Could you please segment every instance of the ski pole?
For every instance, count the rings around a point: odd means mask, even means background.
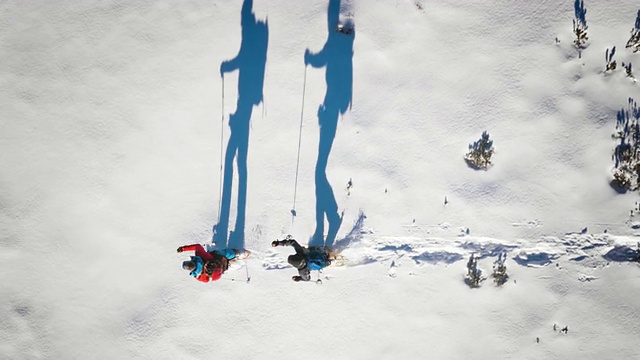
[[[245,262],[246,276],[247,277],[246,282],[249,283],[251,278],[249,274],[248,265],[246,258],[244,261]]]
[[[295,179],[294,192],[293,203],[293,207],[291,211],[292,217],[292,222],[296,215],[295,205],[296,203],[297,188],[299,168],[300,156],[301,142],[302,128],[303,124],[304,104],[306,89],[306,84],[307,66],[305,65],[304,77],[303,84],[303,92],[302,96],[301,115],[300,120],[299,139],[297,157],[296,174]]]

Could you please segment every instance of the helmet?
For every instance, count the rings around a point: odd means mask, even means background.
[[[196,265],[193,261],[189,260],[182,262],[182,268],[185,270],[191,271],[195,270],[196,266]]]
[[[288,258],[288,263],[298,269],[302,269],[306,266],[306,262],[304,258],[305,257],[300,254],[293,254],[295,255],[290,255]]]

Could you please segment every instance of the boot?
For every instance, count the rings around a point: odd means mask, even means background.
[[[234,249],[233,249],[235,253],[236,256],[235,257],[236,260],[243,260],[248,258],[251,257],[251,252],[245,249],[240,250]]]

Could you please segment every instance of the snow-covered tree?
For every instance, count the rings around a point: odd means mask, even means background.
[[[479,287],[481,283],[484,279],[482,275],[482,271],[477,267],[477,258],[475,254],[471,254],[467,264],[467,269],[468,271],[465,277],[465,281],[471,288]]]
[[[507,268],[505,264],[507,257],[506,252],[499,254],[498,259],[494,263],[493,268],[493,272],[492,276],[496,285],[500,286],[506,283],[509,277],[507,273]]]
[[[632,67],[632,63],[630,62],[626,64],[623,62],[622,61],[622,66],[625,70],[625,72],[628,78],[629,77],[634,78],[633,73]]]
[[[586,14],[587,10],[584,5],[584,0],[575,0],[574,6],[575,14],[575,18],[573,21],[573,31],[576,37],[574,41],[575,46],[579,49],[583,49],[585,44],[588,39],[587,33],[586,31],[588,28],[586,20]]]
[[[615,45],[609,52],[609,48],[606,49],[605,56],[606,63],[605,72],[607,71],[611,71],[615,70],[617,66],[617,62],[613,59],[616,50]]]
[[[487,170],[491,163],[490,159],[494,152],[493,144],[493,140],[490,140],[488,131],[484,131],[480,139],[473,143],[469,144],[469,152],[465,155],[465,159],[468,165],[474,169],[478,169]]]
[[[626,48],[631,48],[633,52],[637,52],[640,51],[640,10],[638,10],[634,28],[632,28],[631,32],[631,36],[626,44]]]
[[[614,162],[613,177],[612,183],[617,187],[634,191],[638,189],[640,174],[640,109],[635,101],[629,97],[627,109],[622,109],[617,112],[616,133],[612,136],[619,141],[614,150],[613,158]]]

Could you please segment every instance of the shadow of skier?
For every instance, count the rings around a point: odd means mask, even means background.
[[[220,220],[213,228],[213,239],[217,247],[244,248],[244,235],[247,189],[247,163],[250,123],[253,107],[259,105],[263,100],[263,90],[268,44],[268,21],[257,21],[252,9],[253,0],[244,0],[242,7],[241,16],[242,40],[239,52],[235,58],[222,62],[220,68],[222,78],[226,72],[239,71],[238,82],[238,95],[236,111],[229,116],[230,135],[225,154],[223,188],[221,200]],[[238,174],[237,214],[234,230],[228,234],[228,228],[233,178],[233,162],[235,158]]]
[[[324,100],[318,110],[318,118],[320,130],[318,156],[315,171],[316,219],[316,229],[309,243],[310,246],[332,246],[342,221],[342,217],[338,213],[338,206],[331,186],[327,178],[326,171],[329,156],[336,133],[339,114],[343,114],[350,108],[352,96],[352,71],[353,44],[355,37],[355,30],[348,34],[338,31],[340,8],[340,0],[330,0],[327,15],[328,38],[322,49],[316,53],[312,53],[307,49],[304,56],[305,66],[310,65],[315,68],[325,67],[325,76],[327,88]],[[325,215],[329,226],[327,237],[323,239]]]

